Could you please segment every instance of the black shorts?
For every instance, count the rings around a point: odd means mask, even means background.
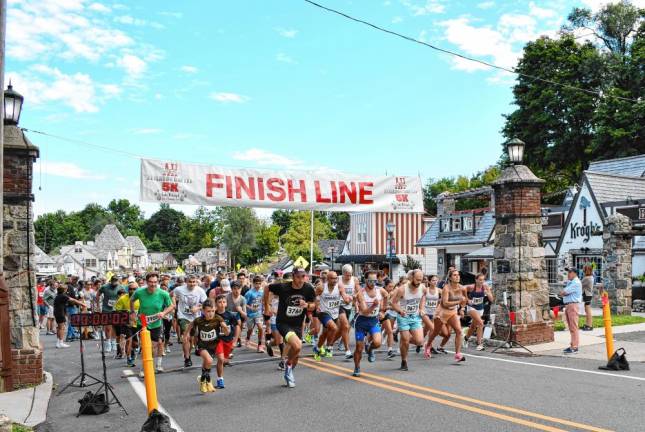
[[[151,341],[156,342],[164,341],[163,340],[163,326],[161,326],[156,328],[150,329],[148,329],[150,333]],[[136,331],[141,331],[143,327],[137,327]]]
[[[291,324],[279,323],[279,321],[276,325],[278,331],[283,338],[285,338],[288,333],[291,332],[295,333],[298,337],[300,339],[302,339],[302,325],[295,326],[289,325]]]
[[[210,348],[202,348],[196,347],[195,351],[195,355],[198,356],[202,355],[201,354],[201,351],[205,351],[209,353],[212,358],[216,358],[217,356],[216,351],[216,347]]]
[[[588,306],[589,305],[590,305],[593,298],[593,296],[588,296],[583,293],[583,297],[584,305]]]
[[[346,308],[342,306],[340,306],[339,309],[339,315],[341,314],[345,315],[349,318],[351,314],[352,309],[350,308]]]
[[[120,325],[116,326],[113,327],[115,327],[116,335],[120,337],[122,335],[129,339],[132,335],[134,330],[131,326],[127,325]]]
[[[62,324],[66,322],[66,318],[65,315],[54,315],[55,320],[57,324]]]

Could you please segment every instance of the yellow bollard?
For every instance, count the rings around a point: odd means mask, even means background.
[[[148,414],[150,414],[153,410],[158,409],[157,393],[154,368],[154,364],[150,334],[146,327],[143,327],[140,333],[141,344],[142,364],[144,375],[144,382],[146,391],[146,395]]]
[[[607,356],[608,362],[614,352],[613,339],[612,324],[610,308],[608,296],[607,292],[603,292],[602,295],[603,317],[604,326],[605,330],[605,335]]]

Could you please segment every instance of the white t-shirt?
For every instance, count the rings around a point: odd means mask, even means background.
[[[173,291],[175,297],[177,308],[177,315],[178,319],[184,319],[192,322],[197,316],[190,311],[193,307],[202,303],[208,298],[203,288],[197,286],[193,290],[189,290],[187,286],[183,285],[175,288]]]

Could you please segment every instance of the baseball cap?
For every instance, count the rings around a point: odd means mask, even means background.
[[[568,272],[573,272],[577,274],[578,273],[578,269],[573,267],[569,267],[564,269]]]
[[[293,275],[302,274],[306,274],[306,272],[304,268],[300,267],[297,267],[293,269],[292,273]]]
[[[119,280],[120,279],[116,276],[112,276],[110,279],[111,282],[118,282]]]
[[[136,282],[136,280],[134,276],[129,276],[128,279],[128,283],[135,282]]]

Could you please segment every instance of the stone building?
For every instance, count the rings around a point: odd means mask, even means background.
[[[4,125],[3,222],[3,251],[4,273],[9,302],[8,306],[11,361],[2,357],[2,368],[0,372],[0,389],[9,390],[17,387],[42,383],[43,378],[42,353],[40,346],[36,300],[37,299],[35,273],[36,268],[32,202],[34,198],[32,192],[32,174],[33,164],[39,155],[39,149],[32,144],[21,129],[15,125]]]

